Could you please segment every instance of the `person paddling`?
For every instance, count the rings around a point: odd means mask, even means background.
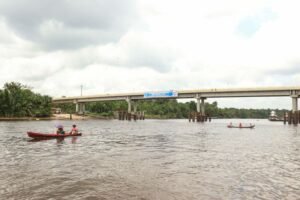
[[[56,132],[58,134],[65,134],[65,130],[64,132],[63,127],[59,127]]]
[[[75,124],[71,126],[73,127],[72,128],[70,134],[77,134],[78,133],[78,129]]]

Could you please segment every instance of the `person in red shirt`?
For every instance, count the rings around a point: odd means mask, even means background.
[[[77,134],[78,133],[78,129],[75,124],[72,126],[72,128],[70,134]]]

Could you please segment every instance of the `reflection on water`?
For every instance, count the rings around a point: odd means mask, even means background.
[[[265,120],[230,120],[234,123],[255,123],[255,129],[226,129],[227,120],[215,120],[210,123],[189,123],[185,120],[149,120],[136,122],[104,121],[90,120],[77,122],[84,135],[80,137],[71,137],[48,140],[34,141],[27,137],[26,132],[30,130],[40,132],[53,132],[56,121],[14,122],[0,122],[0,193],[1,199],[190,199],[300,199],[300,132],[297,126],[285,126],[280,123],[272,123]],[[65,127],[71,127],[72,121],[63,121]]]

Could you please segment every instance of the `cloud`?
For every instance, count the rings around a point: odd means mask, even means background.
[[[119,43],[115,45],[115,49],[116,49],[114,57],[116,61],[115,63],[113,59],[109,59],[108,63],[123,67],[132,68],[147,67],[163,73],[168,72],[172,69],[173,65],[177,58],[177,53],[175,49],[171,46],[155,37],[154,38],[146,32],[136,31],[132,31],[123,36]]]
[[[299,14],[297,6],[298,2],[293,0],[284,1],[260,0],[247,1],[231,0],[226,1],[218,0],[207,1],[195,0],[189,0],[185,2],[178,0],[118,0],[89,0],[85,1],[73,0],[47,0],[43,1],[25,0],[15,3],[5,0],[0,2],[0,86],[9,81],[19,81],[27,85],[33,86],[38,92],[55,96],[70,95],[78,95],[80,91],[80,84],[84,85],[84,94],[97,94],[106,93],[154,90],[216,88],[294,85],[300,84],[299,62],[300,30],[298,24]],[[241,101],[240,106],[244,106],[246,101]],[[260,101],[253,101],[253,104],[260,104]],[[238,103],[234,101],[233,105],[237,107]],[[228,100],[225,105],[231,104]],[[269,101],[263,105],[268,105]]]
[[[287,65],[279,69],[269,70],[268,73],[270,74],[284,76],[291,76],[295,75],[300,74],[300,58],[299,61],[295,63]]]
[[[248,16],[242,19],[239,23],[237,27],[237,32],[242,35],[248,37],[250,37],[254,35],[263,25],[263,24],[276,19],[277,17],[277,15],[269,8],[265,8],[263,11],[253,16]]]
[[[264,72],[265,76],[265,79],[263,80],[267,80],[270,81],[270,85],[300,85],[300,58],[295,61],[291,62],[287,62],[285,65],[280,68],[278,68],[270,69]]]
[[[147,68],[155,70],[162,73],[166,73],[170,71],[174,65],[173,65],[177,59],[178,52],[170,46],[162,42],[156,40],[150,37],[145,36],[148,34],[138,31],[130,31],[121,38],[119,42],[105,45],[90,46],[73,51],[64,52],[64,57],[63,62],[65,67],[76,69],[83,69],[90,65],[96,64],[101,65],[108,65],[114,67],[125,68],[129,69],[134,68]]]
[[[135,0],[88,0],[84,1],[76,0],[46,0],[42,2],[35,0],[24,0],[17,3],[8,0],[0,1],[0,13],[5,19],[7,23],[20,37],[33,42],[47,49],[55,50],[60,49],[64,49],[79,48],[87,45],[104,44],[117,41],[127,30],[130,25],[135,21],[136,23],[137,14],[135,7]]]

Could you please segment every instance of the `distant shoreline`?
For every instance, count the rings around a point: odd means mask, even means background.
[[[3,121],[37,121],[56,120],[85,120],[92,119],[107,120],[116,119],[118,118],[100,116],[82,115],[72,114],[70,118],[70,114],[54,114],[50,117],[0,117],[0,122]],[[146,119],[158,119],[162,120],[175,119],[188,119],[186,118],[168,118],[164,116],[160,116],[150,115],[151,116],[146,116]],[[242,119],[240,118],[224,118],[214,117],[211,119]],[[255,118],[243,118],[246,119],[257,119]],[[259,119],[267,119],[265,118],[256,118]]]
[[[31,121],[46,120],[52,120],[51,117],[36,118],[30,117],[0,117],[0,121]]]
[[[70,117],[70,114],[54,114],[50,117],[0,117],[0,121],[35,121],[56,120],[83,120],[90,119],[93,117],[79,115],[73,114]]]

